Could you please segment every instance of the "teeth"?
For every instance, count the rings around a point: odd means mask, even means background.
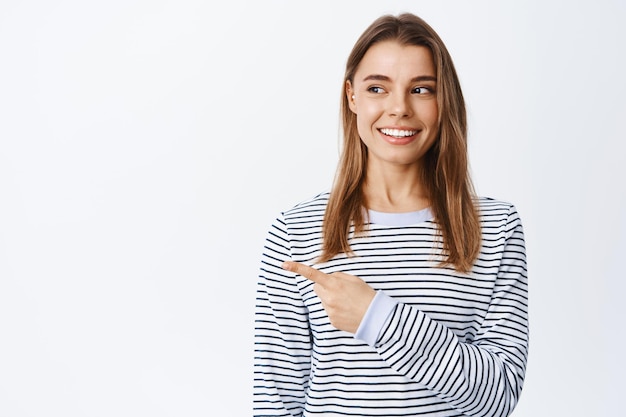
[[[384,128],[379,130],[384,134],[389,136],[400,137],[406,137],[415,135],[419,131],[411,130],[407,130],[391,129],[387,129]]]

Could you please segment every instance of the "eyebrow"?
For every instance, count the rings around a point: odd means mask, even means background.
[[[391,80],[388,76],[377,74],[371,74],[364,78],[363,81],[368,81],[372,80],[377,81],[391,81]],[[413,82],[432,81],[436,81],[436,77],[428,75],[424,75],[420,76],[416,76],[409,81]]]

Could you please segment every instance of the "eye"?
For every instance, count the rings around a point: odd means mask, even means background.
[[[368,87],[367,91],[376,94],[380,94],[385,92],[385,91],[382,87],[378,86],[370,86],[372,87]]]
[[[427,94],[431,94],[434,92],[432,88],[423,86],[421,87],[416,87],[411,90],[412,93],[415,94],[422,95]]]

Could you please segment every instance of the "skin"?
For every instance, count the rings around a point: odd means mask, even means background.
[[[429,202],[420,180],[419,171],[422,158],[436,140],[439,133],[438,110],[436,95],[436,73],[430,49],[422,46],[402,45],[395,41],[385,41],[373,45],[365,54],[356,71],[352,82],[346,81],[346,92],[350,108],[357,116],[357,128],[362,141],[368,147],[368,162],[363,192],[369,209],[386,212],[402,212],[419,210],[428,206]],[[381,130],[386,128],[418,132],[409,138],[395,138],[384,134]]]
[[[320,299],[332,325],[338,329],[352,333],[356,333],[360,323],[375,295],[375,290],[358,277],[340,272],[329,274],[324,273],[316,269],[300,263],[288,261],[281,266],[285,269],[300,275],[314,282],[314,290]]]
[[[419,176],[420,164],[423,156],[436,140],[439,132],[436,93],[436,74],[431,52],[427,47],[400,44],[395,41],[383,41],[375,44],[366,52],[355,73],[353,83],[347,80],[345,89],[351,111],[356,114],[358,132],[368,151],[366,176],[363,190],[367,207],[373,210],[385,212],[402,212],[419,210],[428,206],[429,202]],[[352,333],[356,332],[375,294],[375,290],[358,277],[340,272],[327,274],[301,263],[287,261],[281,266],[286,270],[296,273],[314,282],[314,291],[320,299],[332,325],[338,329]],[[381,129],[408,131],[410,135],[387,135]]]

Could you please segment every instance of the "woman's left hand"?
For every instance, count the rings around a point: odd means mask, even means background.
[[[300,263],[288,261],[283,263],[282,267],[287,270],[298,274],[314,282],[314,290],[320,299],[332,325],[338,329],[355,334],[375,294],[375,290],[358,277],[340,272],[329,274],[324,273],[316,269]]]

